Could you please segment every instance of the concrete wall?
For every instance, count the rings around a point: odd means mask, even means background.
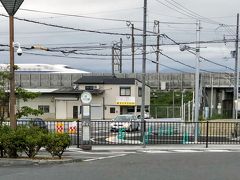
[[[50,87],[54,88],[55,87],[71,87],[73,83],[81,77],[85,75],[87,76],[92,75],[112,75],[108,73],[93,73],[91,74],[16,74],[16,82],[17,86],[28,88],[33,87],[43,88]],[[153,73],[146,73],[146,83],[153,88],[161,88],[161,82],[166,82],[166,89],[192,89],[194,86],[195,73],[159,73],[161,74]],[[211,86],[211,77],[213,77],[213,86],[233,86],[233,74],[227,73],[216,73],[212,74],[208,73],[201,73],[202,84],[205,86]],[[140,72],[136,74],[116,74],[117,77],[136,78],[140,80],[142,76]]]

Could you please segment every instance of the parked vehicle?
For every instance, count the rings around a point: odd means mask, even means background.
[[[149,112],[144,112],[144,119],[149,119],[150,117],[150,116]],[[138,115],[137,118],[140,119],[141,119],[141,115]]]
[[[119,115],[115,118],[111,121],[113,121],[110,125],[111,127],[111,131],[118,131],[120,129],[125,129],[125,130],[130,132],[134,130],[139,130],[140,126],[140,120],[134,115],[128,114],[124,114],[126,115]]]
[[[43,119],[39,118],[22,118],[17,120],[17,124],[18,126],[25,125],[30,125],[39,127],[43,129],[48,130],[48,127],[46,123]]]

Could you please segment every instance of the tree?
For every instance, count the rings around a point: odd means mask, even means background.
[[[1,72],[0,70],[0,124],[2,124],[8,116],[9,108],[8,109],[9,103],[9,81],[11,77],[8,65],[4,70],[3,68]],[[43,114],[43,113],[41,110],[35,109],[32,108],[27,106],[22,106],[24,107],[16,107],[16,118],[20,118],[23,116],[27,116],[32,115],[37,116]],[[26,101],[34,99],[40,95],[40,93],[37,93],[29,92],[26,90],[20,87],[17,87],[15,93],[16,93],[16,97],[18,100],[22,99],[25,103]],[[14,68],[15,70],[19,68],[16,65]]]
[[[43,113],[43,111],[42,110],[34,109],[30,107],[26,106],[22,106],[24,107],[17,107],[16,117],[19,118],[23,117],[24,116],[34,115],[35,116],[42,115]],[[31,100],[37,98],[40,94],[41,93],[37,93],[29,92],[26,90],[22,88],[18,87],[16,89],[16,98],[19,99],[23,99],[24,102],[28,102],[26,101]]]
[[[8,106],[9,102],[9,85],[10,73],[8,71],[4,70],[5,71],[0,71],[0,124],[2,124],[3,120],[4,122],[6,116],[8,116],[8,112],[9,110]]]

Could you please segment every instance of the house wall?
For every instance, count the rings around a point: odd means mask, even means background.
[[[21,99],[16,102],[17,107],[29,106],[30,107],[36,109],[38,109],[38,106],[41,105],[48,105],[49,107],[49,113],[45,113],[45,114],[38,116],[45,119],[55,119],[55,103],[54,99],[52,95],[45,95],[43,94],[38,97],[32,100],[30,100],[26,102],[25,102]]]

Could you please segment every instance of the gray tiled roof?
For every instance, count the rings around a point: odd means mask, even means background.
[[[73,83],[76,84],[135,84],[135,80],[137,79],[133,78],[119,78],[112,76],[84,76],[82,77]]]

